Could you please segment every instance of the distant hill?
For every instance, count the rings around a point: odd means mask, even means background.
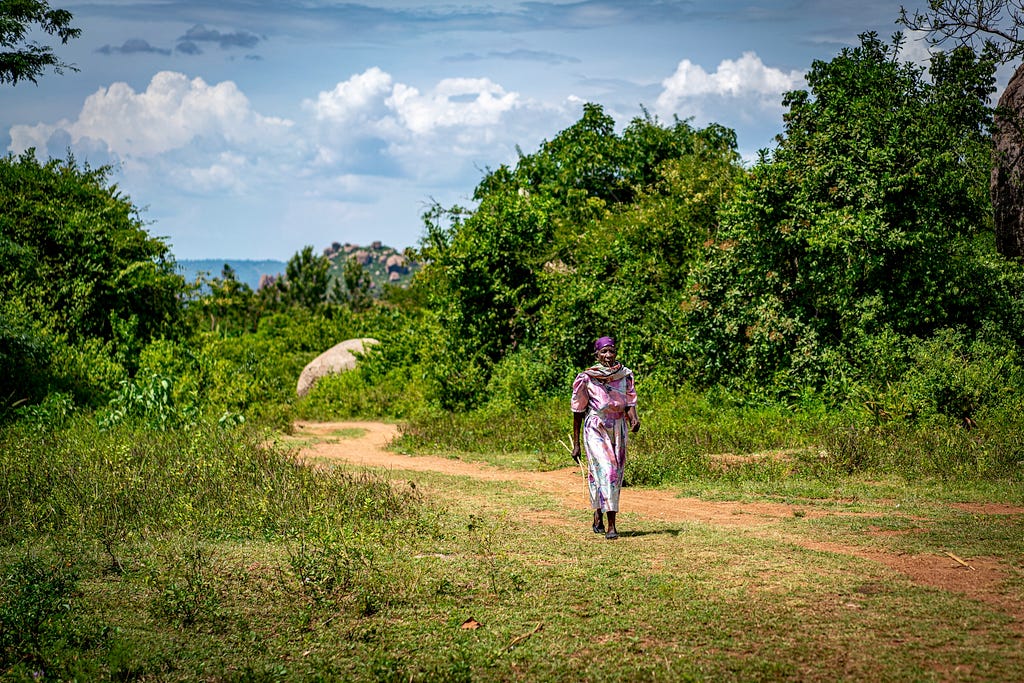
[[[406,255],[376,240],[371,245],[361,246],[348,243],[343,244],[336,242],[321,252],[332,261],[331,276],[339,279],[343,276],[345,262],[351,258],[360,263],[371,278],[371,293],[378,297],[386,284],[402,287],[406,286],[420,265],[409,260]],[[208,278],[219,277],[225,264],[229,265],[235,270],[238,280],[247,284],[254,290],[258,288],[262,275],[278,276],[286,271],[287,261],[270,260],[222,259],[185,259],[177,261],[179,272],[191,283],[203,272]]]
[[[357,261],[371,278],[371,294],[379,297],[382,293],[385,285],[404,287],[408,285],[414,273],[419,269],[420,264],[410,261],[406,255],[376,240],[368,246],[360,246],[349,243],[341,244],[336,242],[322,252],[332,261],[331,276],[341,279],[343,275],[345,262],[350,259]]]
[[[238,280],[249,285],[253,290],[257,289],[262,275],[277,275],[284,272],[286,268],[286,261],[270,260],[218,259],[209,259],[189,260],[177,260],[178,269],[188,282],[192,282],[199,276],[200,272],[205,272],[211,278],[220,276],[224,265],[228,264],[235,270]]]

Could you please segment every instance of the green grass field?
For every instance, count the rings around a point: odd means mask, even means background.
[[[101,522],[81,518],[76,529],[52,527],[29,536],[6,526],[1,617],[5,680],[395,680],[649,681],[1020,680],[1024,667],[1024,513],[1020,483],[991,481],[970,485],[857,475],[824,482],[798,473],[776,479],[694,480],[670,487],[626,489],[620,521],[621,538],[612,543],[589,532],[589,510],[528,478],[520,456],[501,477],[484,478],[388,467],[367,475],[340,464],[316,469],[293,467],[285,450],[251,446],[265,455],[248,461],[239,440],[209,466],[249,471],[247,512],[237,518],[219,509],[211,490],[175,498],[195,510],[190,526],[143,511],[150,524],[130,525],[114,540]],[[342,450],[360,439],[358,429],[324,436],[322,441]],[[628,509],[650,496],[665,503],[665,515]],[[691,513],[675,513],[677,495]],[[222,504],[240,493],[220,492]]]

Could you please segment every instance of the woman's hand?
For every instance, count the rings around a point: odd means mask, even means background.
[[[574,443],[572,450],[572,458],[578,465],[581,461],[581,449],[579,443]]]
[[[629,424],[630,431],[634,433],[638,432],[640,428],[640,421],[635,407],[630,407],[627,412],[627,420]]]

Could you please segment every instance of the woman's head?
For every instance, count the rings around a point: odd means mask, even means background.
[[[606,336],[598,339],[594,342],[595,355],[600,364],[607,367],[611,367],[615,364],[617,356],[617,349],[615,339]]]

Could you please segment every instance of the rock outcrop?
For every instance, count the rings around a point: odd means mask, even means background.
[[[1024,65],[1020,65],[1013,75],[999,100],[995,120],[996,127],[993,137],[995,157],[991,178],[990,189],[994,212],[996,243],[998,252],[1009,257],[1021,257],[1024,253]]]
[[[327,350],[312,361],[301,372],[297,385],[297,395],[301,397],[306,396],[317,380],[326,375],[353,369],[357,363],[356,353],[364,353],[369,346],[379,344],[378,340],[371,338],[358,338],[344,341]]]

